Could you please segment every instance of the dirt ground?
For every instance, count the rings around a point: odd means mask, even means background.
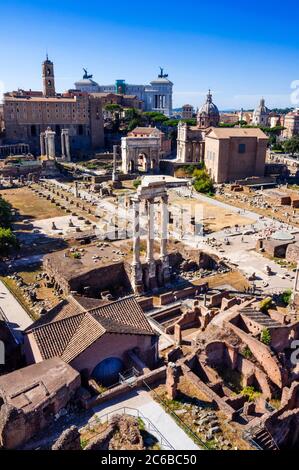
[[[226,209],[222,209],[206,202],[198,201],[193,199],[187,200],[184,198],[174,197],[170,197],[170,204],[180,206],[185,208],[189,208],[192,212],[196,210],[196,214],[200,214],[200,211],[202,211],[203,221],[205,230],[206,230],[212,233],[222,230],[225,228],[230,228],[236,225],[242,226],[243,225],[248,225],[252,223],[252,219],[239,215]]]
[[[224,194],[215,196],[215,199],[221,202],[227,203],[232,205],[241,209],[250,210],[255,212],[263,216],[270,217],[270,218],[274,217],[284,223],[288,223],[290,218],[292,224],[298,227],[299,223],[298,219],[299,209],[295,209],[290,206],[275,206],[278,212],[273,213],[273,207],[269,208],[263,208],[251,205],[250,201],[254,199],[255,192],[240,192],[238,198],[238,193],[229,190],[227,187]],[[247,197],[248,201],[246,202],[242,200],[243,197]],[[283,192],[288,192],[285,188]],[[269,202],[265,197],[265,202]],[[295,217],[293,217],[293,213],[295,213]]]
[[[246,278],[238,271],[232,271],[225,273],[217,274],[208,277],[193,281],[191,282],[195,285],[200,285],[206,282],[208,282],[210,288],[214,288],[222,286],[227,285],[231,286],[238,291],[243,291],[251,285]]]
[[[11,204],[14,208],[18,210],[21,216],[31,218],[37,220],[66,215],[63,211],[43,198],[41,198],[34,194],[35,193],[26,187],[20,188],[14,188],[10,189],[0,190],[0,195]]]

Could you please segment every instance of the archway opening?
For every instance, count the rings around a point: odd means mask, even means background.
[[[124,370],[124,366],[123,362],[120,358],[114,357],[109,357],[97,364],[92,373],[92,377],[100,384],[106,387],[115,384],[119,383],[119,374]]]
[[[149,169],[148,159],[147,155],[143,152],[138,155],[138,170],[141,172],[147,172]]]
[[[129,171],[130,173],[134,173],[135,169],[135,164],[133,160],[130,160],[129,165]]]

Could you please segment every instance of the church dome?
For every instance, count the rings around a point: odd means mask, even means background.
[[[254,125],[264,125],[268,124],[270,110],[266,107],[264,98],[262,98],[258,106],[254,111],[253,115],[253,119],[252,121]]]
[[[197,114],[197,121],[199,126],[202,127],[217,126],[219,123],[220,118],[219,111],[217,107],[213,102],[212,99],[212,95],[210,91],[211,90],[209,90],[206,101],[199,110]]]

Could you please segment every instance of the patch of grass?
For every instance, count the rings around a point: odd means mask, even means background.
[[[263,344],[268,345],[271,343],[271,334],[268,328],[266,328],[262,330],[260,339]]]
[[[142,418],[138,417],[137,419],[138,423],[138,426],[140,431],[144,431],[146,429],[144,421],[143,422]]]
[[[210,439],[205,442],[205,444],[209,450],[216,450],[218,449],[217,444],[217,443],[214,439]]]
[[[259,306],[260,310],[264,313],[267,313],[270,308],[271,308],[272,304],[272,299],[269,297],[267,297],[260,302]]]
[[[241,394],[244,396],[246,396],[249,402],[251,402],[255,400],[255,398],[259,397],[261,394],[261,393],[255,390],[253,386],[246,386],[241,390]]]
[[[7,288],[20,304],[23,308],[33,320],[37,320],[39,317],[31,310],[31,306],[30,305],[25,298],[21,289],[17,286],[15,281],[12,279],[8,277],[4,277],[0,276],[0,280],[4,283]]]
[[[81,449],[84,449],[86,446],[88,442],[88,440],[83,438],[81,439],[80,440]]]
[[[253,358],[251,357],[253,356],[252,352],[248,346],[245,346],[243,350],[242,349],[241,354],[247,359]]]

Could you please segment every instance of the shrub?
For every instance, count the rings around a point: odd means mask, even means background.
[[[272,299],[269,297],[268,297],[264,299],[260,302],[260,309],[263,313],[267,313],[270,308],[272,304]]]
[[[136,190],[141,183],[141,179],[136,179],[133,181],[133,185]]]
[[[12,208],[11,204],[1,197],[0,198],[0,226],[5,228],[10,227],[12,219]]]
[[[269,345],[271,341],[271,336],[270,332],[268,328],[266,328],[262,330],[261,335],[261,342],[265,344],[265,345]]]
[[[254,399],[261,395],[261,393],[255,390],[253,386],[247,386],[243,388],[241,392],[242,395],[247,397],[249,402],[256,400]]]
[[[282,300],[285,305],[289,305],[291,300],[292,295],[292,291],[293,290],[289,289],[285,291],[284,291],[281,296],[281,298]]]
[[[242,354],[246,359],[250,359],[253,355],[249,347],[247,346],[246,345],[242,352]]]
[[[200,193],[203,193],[213,195],[214,191],[213,183],[209,175],[205,169],[195,169],[192,176],[193,176],[193,186],[196,191]]]
[[[18,248],[19,244],[17,239],[15,235],[11,230],[10,228],[6,228],[0,227],[0,254],[3,255],[7,255],[10,249],[13,248]]]

